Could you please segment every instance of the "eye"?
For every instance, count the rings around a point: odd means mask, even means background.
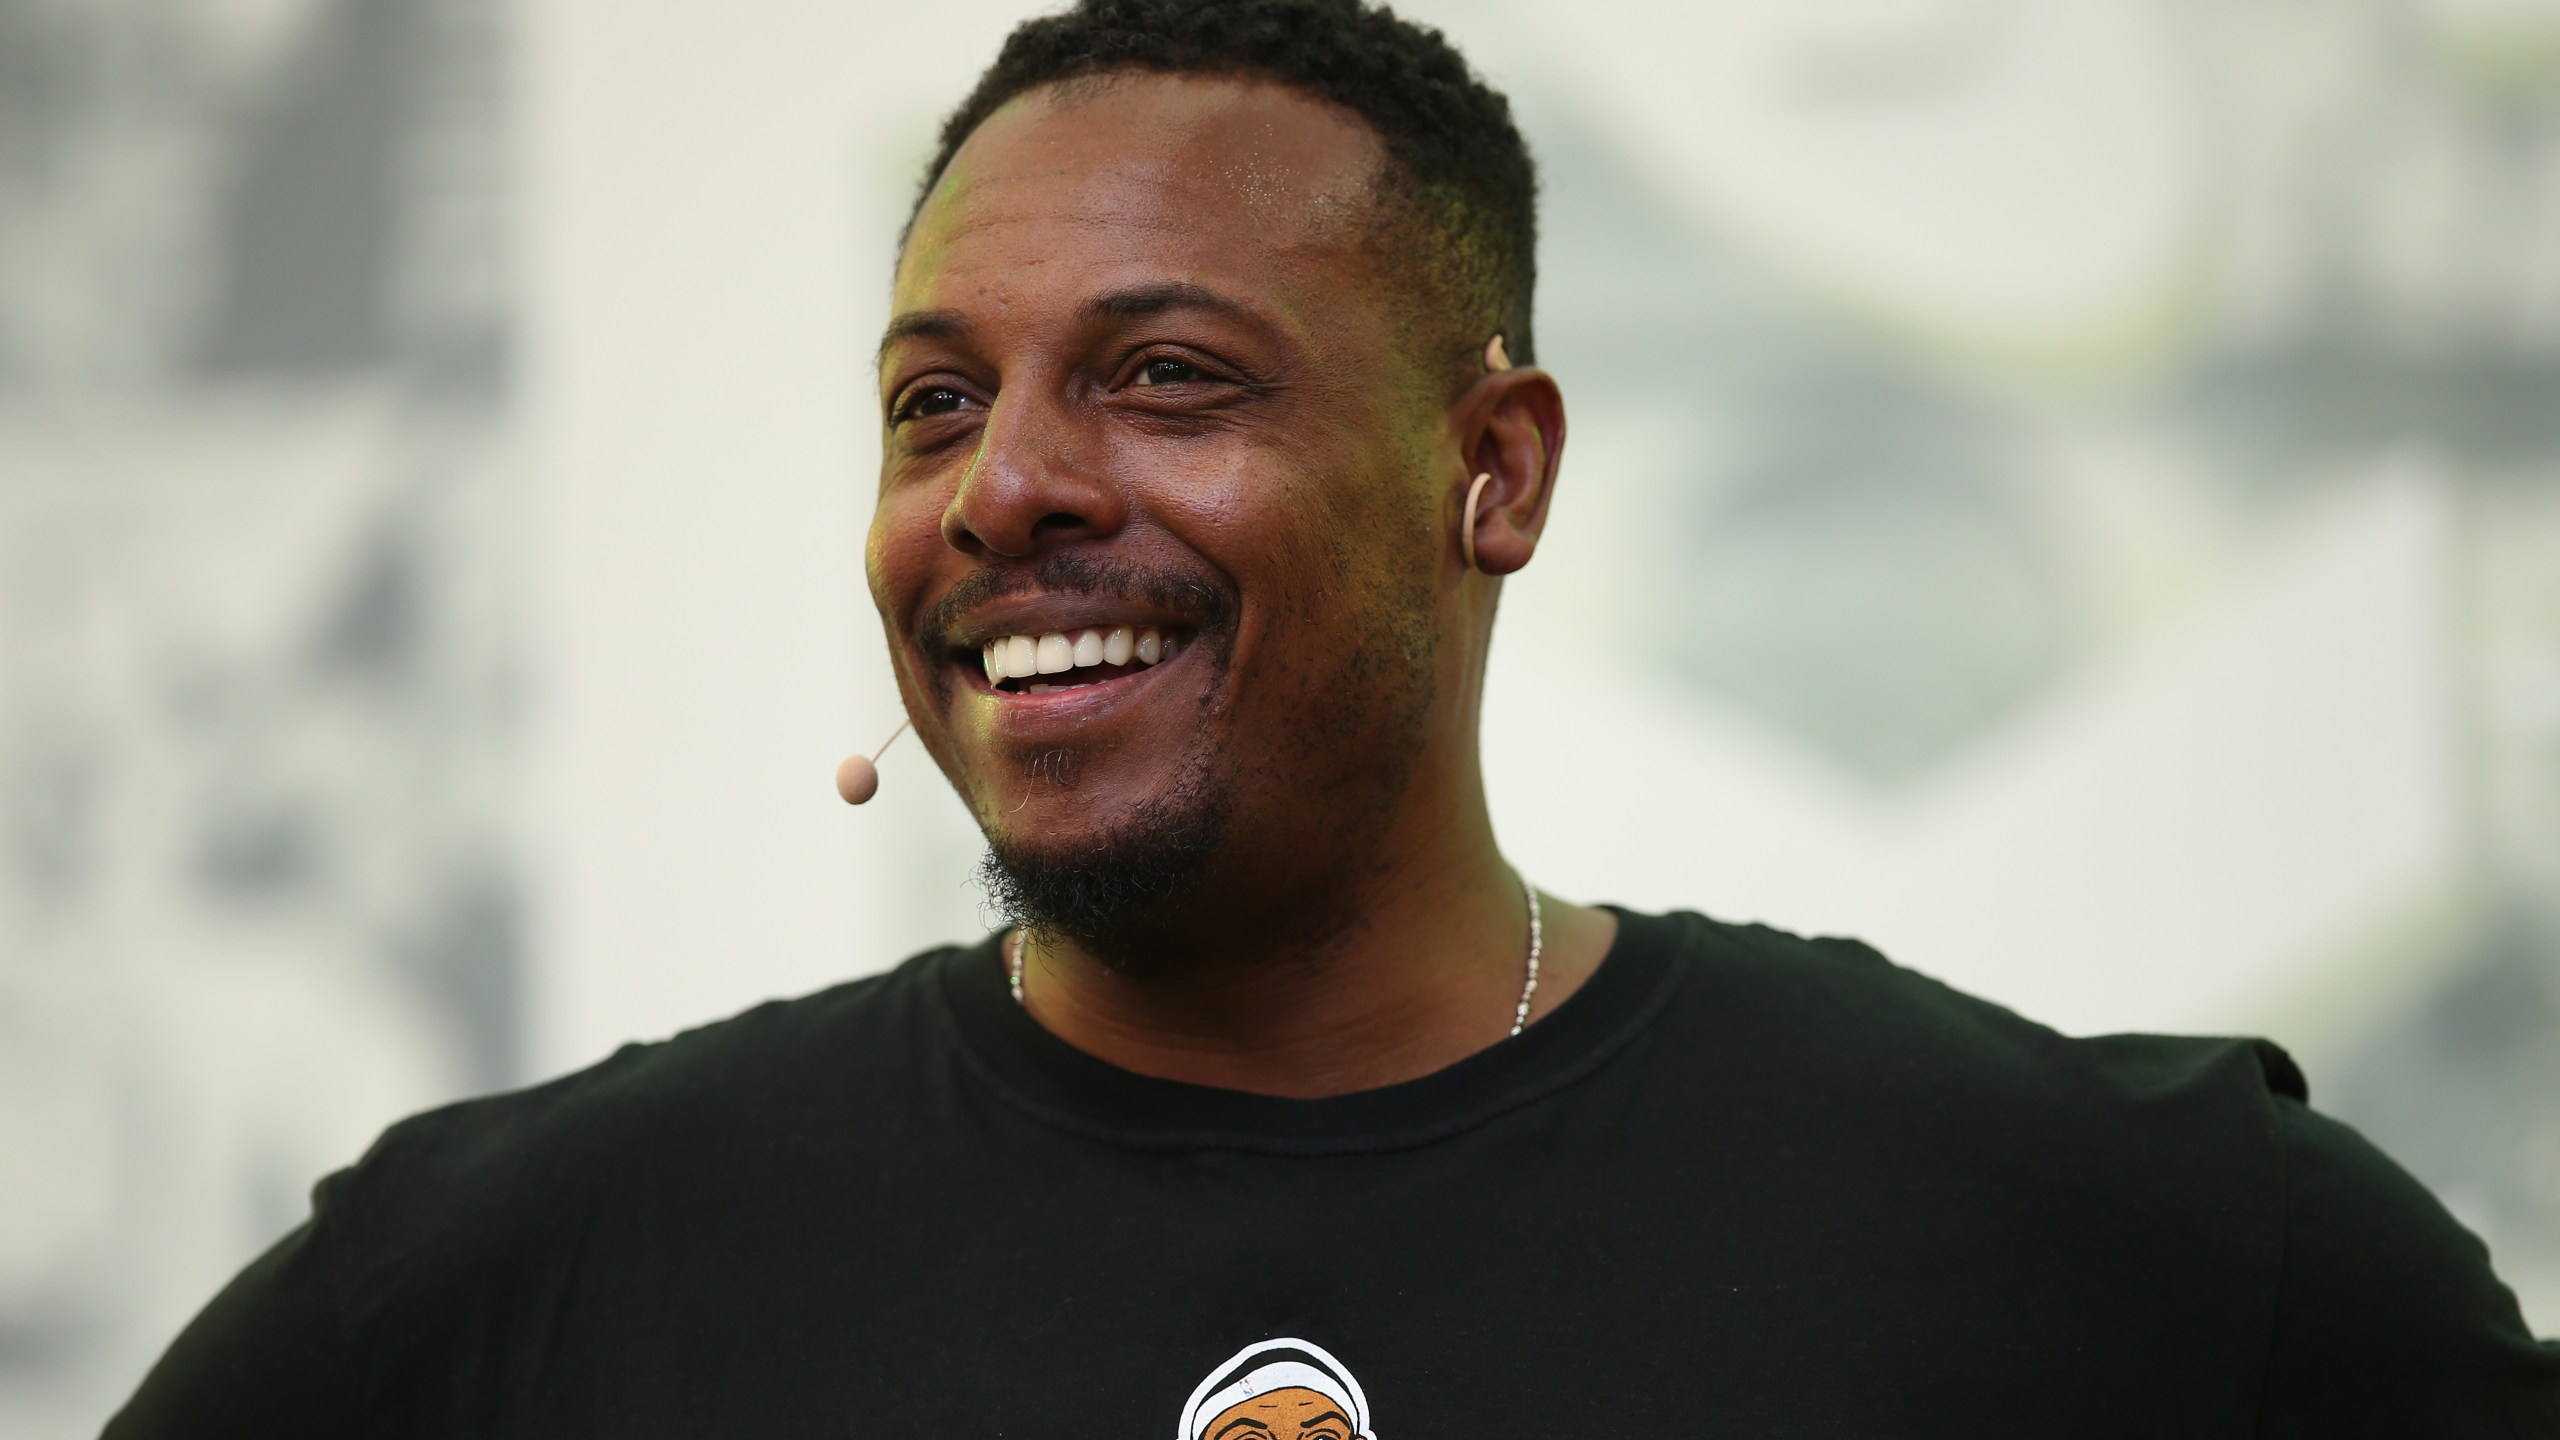
[[[966,405],[968,396],[949,386],[928,385],[912,390],[900,399],[892,414],[892,423],[951,413]]]
[[[1133,383],[1139,386],[1162,386],[1206,379],[1206,374],[1199,367],[1183,360],[1167,357],[1148,360],[1139,368]]]

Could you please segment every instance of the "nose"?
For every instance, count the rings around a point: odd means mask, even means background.
[[[975,558],[1026,558],[1068,542],[1116,534],[1126,520],[1126,500],[1100,463],[1102,447],[1069,405],[1015,385],[1002,392],[990,408],[976,451],[943,513],[940,530],[947,545]]]

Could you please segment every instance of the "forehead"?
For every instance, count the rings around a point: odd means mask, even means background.
[[[1340,1408],[1328,1397],[1316,1391],[1302,1387],[1292,1386],[1272,1391],[1240,1401],[1215,1417],[1207,1428],[1208,1435],[1217,1436],[1221,1424],[1240,1418],[1252,1418],[1270,1422],[1294,1424],[1311,1415],[1332,1415],[1340,1413]]]
[[[1286,303],[1294,295],[1336,287],[1363,266],[1384,150],[1353,114],[1281,85],[1246,78],[1126,74],[1042,87],[997,110],[963,145],[917,216],[896,277],[899,308],[967,305],[973,300],[1007,301],[1035,290],[1178,279]]]

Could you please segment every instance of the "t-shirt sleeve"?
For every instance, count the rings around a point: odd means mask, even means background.
[[[2289,1098],[2275,1098],[2286,1163],[2286,1232],[2260,1433],[2271,1440],[2364,1436],[2467,1440],[2471,1437],[2560,1437],[2560,1344],[2537,1341],[2526,1328],[2513,1295],[2493,1274],[2485,1245],[2452,1218],[2425,1188],[2352,1129]]]
[[[234,1278],[181,1333],[104,1432],[104,1440],[202,1440],[234,1436],[276,1440],[360,1434],[362,1421],[350,1409],[359,1383],[344,1335],[343,1314],[330,1251],[332,1178],[314,1191],[314,1214]]]

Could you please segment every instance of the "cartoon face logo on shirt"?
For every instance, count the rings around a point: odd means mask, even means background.
[[[1195,1389],[1182,1413],[1176,1440],[1373,1440],[1367,1403],[1358,1382],[1330,1353],[1307,1341],[1283,1337],[1248,1346],[1211,1371]]]

